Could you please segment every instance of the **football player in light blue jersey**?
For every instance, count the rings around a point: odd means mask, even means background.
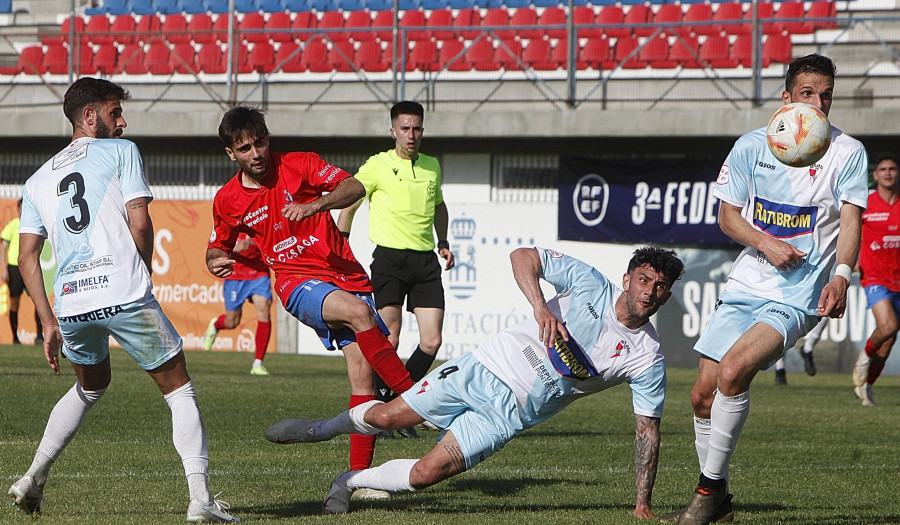
[[[715,194],[720,200],[719,225],[728,236],[745,247],[735,261],[715,311],[694,348],[701,354],[698,377],[690,395],[694,414],[695,444],[701,469],[699,482],[688,506],[661,519],[685,525],[730,521],[734,516],[728,484],[728,466],[750,409],[749,387],[753,378],[818,323],[820,317],[843,317],[851,270],[859,252],[861,216],[867,202],[868,158],[861,143],[832,126],[832,142],[823,159],[806,168],[793,168],[780,164],[767,148],[765,127],[740,136],[720,171]],[[816,106],[827,115],[831,108],[836,67],[828,57],[812,54],[793,60],[788,68],[782,103],[802,102]]]
[[[495,453],[524,430],[552,417],[574,400],[625,382],[631,386],[636,425],[635,447],[636,501],[633,516],[640,518],[655,517],[651,509],[651,496],[657,470],[660,439],[659,427],[665,395],[666,375],[658,337],[649,319],[671,297],[671,287],[683,272],[683,265],[674,252],[651,246],[636,250],[619,288],[590,265],[552,250],[521,248],[511,254],[513,273],[519,287],[534,309],[534,319],[509,327],[471,353],[452,360],[428,374],[412,388],[390,402],[372,401],[359,405],[328,421],[289,419],[276,422],[265,432],[268,440],[280,444],[323,441],[341,434],[369,434],[413,426],[427,421],[444,430],[438,445],[422,459],[397,459],[366,470],[350,471],[336,477],[323,506],[326,513],[346,513],[354,490],[366,488],[392,492],[421,490],[473,467]],[[547,302],[540,288],[539,278],[553,284],[558,294]]]
[[[42,166],[25,184],[20,231],[19,267],[28,290],[34,290],[33,299],[45,333],[44,352],[49,365],[58,375],[60,346],[75,371],[77,382],[55,405],[30,468],[8,491],[17,510],[29,514],[40,512],[44,488],[52,465],[74,437],[90,408],[102,397],[110,383],[109,336],[113,336],[157,384],[172,413],[173,442],[183,464],[190,493],[187,522],[238,523],[209,492],[207,440],[192,381],[186,369],[182,341],[153,296],[150,276],[153,247],[153,228],[147,205],[152,199],[137,146],[120,138],[126,126],[121,102],[130,96],[122,87],[106,80],[84,77],[72,84],[64,95],[63,110],[73,127],[72,143]],[[55,303],[52,311],[43,286],[39,255],[45,239],[50,239],[59,268],[54,280]]]

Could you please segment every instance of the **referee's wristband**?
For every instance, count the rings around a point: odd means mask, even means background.
[[[349,239],[350,235],[350,233],[349,231],[345,232],[342,231],[341,234],[344,238]]]
[[[839,264],[835,271],[835,276],[840,276],[846,279],[849,283],[851,279],[852,270],[850,266],[846,264]]]
[[[446,240],[439,240],[437,244],[437,246],[438,250],[445,249],[449,250],[450,248],[449,242]]]

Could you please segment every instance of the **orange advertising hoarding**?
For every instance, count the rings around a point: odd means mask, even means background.
[[[154,227],[154,253],[152,261],[154,294],[165,312],[183,339],[185,349],[201,349],[204,333],[211,319],[224,313],[223,281],[214,277],[206,270],[205,253],[212,226],[211,203],[206,201],[172,201],[154,200],[149,207]],[[251,352],[255,350],[256,317],[252,306],[247,305],[238,328],[220,331],[213,350]],[[19,330],[22,342],[31,342],[34,338],[33,306],[27,298],[21,301]],[[57,267],[48,242],[42,257],[46,287],[52,295],[52,279]],[[16,200],[0,199],[0,228],[16,215]],[[12,340],[9,322],[0,322],[0,342],[7,343]],[[8,306],[8,294],[0,287],[0,315]],[[277,348],[273,307],[272,323],[273,327],[269,350]]]

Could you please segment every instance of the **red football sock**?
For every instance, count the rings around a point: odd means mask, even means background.
[[[218,330],[222,330],[226,328],[225,319],[225,315],[221,315],[216,321],[214,325],[217,331]]]
[[[271,323],[259,321],[258,324],[255,339],[256,346],[255,355],[255,359],[262,360],[266,353],[271,331]]]
[[[363,470],[370,467],[373,459],[376,440],[376,435],[367,436],[358,434],[350,434],[350,470]],[[375,395],[350,395],[349,409],[364,403],[375,399]]]
[[[868,370],[867,384],[873,384],[881,374],[885,366],[886,358],[875,356],[871,358]]]
[[[396,351],[377,325],[369,330],[356,333],[356,339],[362,353],[374,370],[395,393],[403,393],[414,385],[409,372],[397,355]]]

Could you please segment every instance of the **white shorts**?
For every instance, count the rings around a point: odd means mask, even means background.
[[[761,322],[773,326],[784,338],[784,349],[791,348],[803,336],[816,326],[820,318],[808,315],[802,310],[778,302],[748,294],[724,291],[721,295],[714,312],[693,349],[708,358],[719,362],[741,336],[754,325]]]
[[[447,362],[427,375],[413,387],[402,394],[403,399],[418,414],[438,427],[451,431],[458,442],[465,459],[468,470],[497,452],[524,429],[512,390],[484,367],[472,354],[466,354]]]
[[[150,300],[103,308],[82,314],[66,317],[59,317],[60,332],[63,338],[63,353],[72,363],[85,366],[100,364],[109,355],[109,339],[111,335],[144,370],[154,370],[182,351],[182,340],[171,323],[162,311],[156,299],[151,296]]]

